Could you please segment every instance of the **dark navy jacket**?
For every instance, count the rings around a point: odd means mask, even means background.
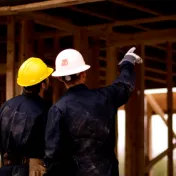
[[[10,156],[21,155],[32,158],[40,158],[44,157],[44,133],[46,125],[47,118],[47,114],[49,109],[48,104],[41,97],[37,95],[27,94],[23,94],[11,99],[4,103],[0,110],[0,134],[2,137],[1,149],[4,153],[8,152]]]
[[[119,77],[115,80],[113,84],[109,86],[94,90],[88,89],[85,85],[81,84],[70,88],[56,104],[52,106],[49,112],[46,130],[46,147],[45,151],[46,159],[45,161],[49,163],[48,175],[57,176],[74,176],[72,175],[81,176],[118,176],[119,173],[118,168],[118,162],[114,154],[115,140],[115,119],[117,111],[117,108],[125,104],[128,100],[134,88],[134,65],[126,61],[120,67],[121,72]]]

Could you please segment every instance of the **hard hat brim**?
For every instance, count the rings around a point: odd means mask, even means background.
[[[47,78],[53,73],[54,69],[49,67],[48,68],[46,75],[42,75],[44,76],[39,80],[35,81],[32,83],[27,84],[18,79],[17,78],[17,83],[19,86],[26,87],[32,86],[37,84],[41,82]]]
[[[68,71],[68,70],[64,72],[62,71],[54,71],[52,74],[53,77],[58,77],[71,75],[75,74],[80,73],[87,70],[92,66],[89,65],[84,65],[84,66],[71,70]]]

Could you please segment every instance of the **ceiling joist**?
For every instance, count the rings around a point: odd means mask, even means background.
[[[121,0],[109,0],[112,2],[116,4],[117,4],[127,7],[135,9],[141,11],[151,14],[155,15],[159,15],[160,14],[150,9],[143,7],[140,6],[133,3],[128,2],[124,0],[123,1]]]
[[[45,1],[33,3],[22,5],[12,6],[8,6],[0,7],[0,14],[1,16],[8,15],[12,15],[17,14],[23,12],[28,12],[32,11],[43,10],[51,8],[65,7],[68,6],[76,5],[85,3],[89,3],[102,1],[104,0],[49,0]]]
[[[110,27],[121,26],[127,26],[139,24],[151,23],[165,21],[176,20],[176,15],[168,15],[164,16],[161,16],[149,18],[144,18],[132,20],[118,21],[112,23],[106,24],[108,23],[104,24],[89,26],[86,28],[90,29],[101,29],[106,28],[110,26]]]
[[[164,43],[169,41],[173,42],[176,41],[176,35],[175,37],[176,29],[168,29],[166,30],[156,30],[144,32],[139,33],[135,34],[131,34],[122,36],[120,35],[112,34],[110,38],[110,45],[113,45],[119,47],[142,44],[153,45],[159,43]]]

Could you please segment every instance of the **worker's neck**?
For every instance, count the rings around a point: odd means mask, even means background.
[[[85,84],[81,81],[79,81],[74,84],[65,84],[66,88],[69,89],[72,87],[82,84]]]

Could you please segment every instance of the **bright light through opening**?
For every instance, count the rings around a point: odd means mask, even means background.
[[[143,92],[146,94],[156,94],[167,93],[168,91],[168,89],[166,88],[161,88],[159,89],[147,89]],[[176,92],[176,87],[174,87],[173,89],[172,87],[172,92]]]

